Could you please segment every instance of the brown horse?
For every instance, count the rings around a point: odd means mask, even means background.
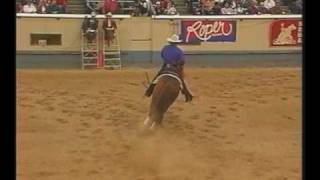
[[[148,116],[144,122],[144,127],[147,129],[154,129],[156,125],[157,126],[161,125],[164,115],[167,111],[170,106],[171,106],[178,96],[180,91],[182,88],[182,84],[180,79],[176,73],[164,73],[157,78],[156,82],[157,82],[154,88],[149,112]]]

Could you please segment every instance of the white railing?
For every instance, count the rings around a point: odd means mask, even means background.
[[[297,18],[298,19],[302,18],[302,15],[276,15],[268,14],[264,14],[262,15],[212,15],[208,16],[198,15],[164,15],[152,16],[152,18],[157,19],[293,19]]]
[[[298,19],[302,18],[302,15],[213,15],[209,16],[195,15],[159,15],[157,16],[152,16],[153,19]],[[17,13],[16,16],[22,18],[24,17],[29,18],[71,18],[78,19],[76,18],[82,19],[86,16],[90,15],[88,14],[42,14],[22,13]],[[122,15],[114,14],[116,15],[112,15],[112,18],[118,19],[122,19],[131,18],[131,15]],[[105,15],[96,15],[97,18],[105,18]]]
[[[74,19],[82,19],[86,16],[88,16],[91,14],[41,14],[23,13],[18,13],[17,12],[16,17],[25,18],[57,18]],[[131,18],[131,16],[129,15],[112,15],[112,18],[117,19],[122,19]],[[96,15],[96,18],[101,19],[105,18],[105,15]]]

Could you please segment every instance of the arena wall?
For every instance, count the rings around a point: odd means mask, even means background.
[[[81,33],[80,29],[83,19],[81,16],[73,17],[26,17],[21,15],[16,17],[16,29],[17,67],[55,67],[76,68],[81,67],[81,59],[80,55],[81,43]],[[263,62],[269,64],[281,63],[290,65],[300,65],[302,58],[302,51],[301,46],[291,47],[292,46],[275,47],[271,47],[269,42],[270,26],[272,20],[282,18],[271,16],[261,18],[248,18],[249,16],[238,18],[227,17],[224,19],[236,21],[236,38],[235,42],[205,42],[195,45],[180,45],[186,52],[188,61],[192,64],[200,64],[204,65],[215,64],[241,64],[241,62],[252,64]],[[167,43],[165,39],[173,33],[179,33],[179,22],[182,17],[178,18],[172,17],[163,18],[147,17],[127,17],[115,16],[121,48],[121,55],[124,65],[142,64],[147,65],[152,65],[160,63],[160,49]],[[54,33],[62,35],[62,44],[59,46],[49,46],[31,45],[30,33],[42,33],[47,34]],[[99,25],[102,25],[103,16],[99,16]],[[204,19],[209,17],[200,17]],[[297,16],[292,17],[297,19]],[[211,16],[209,18],[216,18]]]

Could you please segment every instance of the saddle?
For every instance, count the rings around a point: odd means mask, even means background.
[[[174,78],[178,80],[180,84],[181,89],[183,89],[183,79],[181,75],[181,71],[179,71],[178,66],[174,65],[166,64],[153,82],[153,84],[156,84],[159,79],[164,76],[169,76]]]
[[[182,71],[178,68],[182,68],[178,65],[173,65],[167,64],[163,66],[161,70],[157,75],[148,88],[145,93],[145,94],[147,97],[151,96],[152,93],[155,85],[160,78],[164,76],[169,76],[174,78],[179,81],[180,85],[180,89],[182,92],[186,97],[186,102],[191,101],[193,96],[192,95],[187,88],[184,81],[182,75]]]
[[[182,77],[181,70],[178,69],[181,68],[179,65],[176,65],[166,64],[163,69],[160,73],[159,75],[166,74],[171,74],[178,77],[179,78],[181,79],[179,80],[183,80]]]

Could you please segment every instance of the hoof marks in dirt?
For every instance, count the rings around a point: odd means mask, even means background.
[[[211,128],[220,128],[220,126],[218,125],[213,124],[209,124],[208,127]]]
[[[104,131],[103,130],[102,128],[98,128],[91,133],[93,134],[99,134]]]
[[[90,128],[91,127],[89,123],[84,122],[82,123],[81,124],[81,125],[87,128]]]
[[[234,144],[234,142],[230,141],[226,141],[225,144]]]
[[[62,109],[62,113],[69,113],[69,111],[64,109],[63,111]]]
[[[88,139],[89,137],[85,135],[82,135],[78,137],[81,139]]]
[[[85,131],[85,129],[79,128],[80,129],[76,129],[77,134],[78,133],[84,131]]]
[[[229,110],[232,111],[237,111],[237,109],[232,107],[230,107]]]
[[[225,117],[225,115],[224,115],[219,112],[216,113],[218,117]]]
[[[199,116],[201,115],[198,114],[190,116],[191,119],[199,119],[201,117]]]
[[[35,106],[33,105],[29,104],[31,105],[27,104],[19,104],[19,106],[24,107],[30,107],[30,108]]]
[[[225,139],[226,137],[222,135],[214,134],[212,135],[215,137],[221,139]]]
[[[257,103],[264,104],[266,104],[268,102],[264,100],[257,100]]]
[[[74,159],[73,162],[77,164],[80,163],[84,162],[85,160],[81,158],[76,158],[78,159]]]
[[[95,170],[91,170],[87,172],[87,175],[99,174],[99,171]]]
[[[127,103],[125,104],[124,105],[124,106],[132,110],[136,110],[137,108],[133,105],[135,104]]]
[[[194,126],[190,124],[186,124],[185,127],[186,128],[192,130],[194,129]]]
[[[87,154],[91,152],[90,150],[80,150],[80,153]]]
[[[207,133],[209,132],[209,129],[203,129],[200,131]]]
[[[183,111],[183,108],[181,107],[176,107],[175,110],[179,111],[177,112]]]
[[[57,174],[57,173],[45,171],[41,171],[36,173],[37,175],[37,176],[41,177],[45,177],[52,176],[56,174]]]
[[[55,119],[60,123],[64,124],[68,123],[68,121],[64,119],[60,118]]]

